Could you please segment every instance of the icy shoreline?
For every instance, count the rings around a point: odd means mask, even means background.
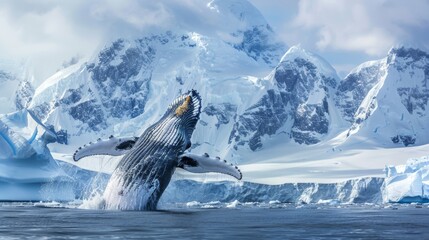
[[[173,179],[161,199],[160,204],[189,203],[206,203],[211,202],[230,203],[270,203],[319,204],[343,204],[366,203],[374,204],[391,203],[424,203],[429,201],[429,184],[428,180],[429,172],[429,157],[410,158],[405,165],[390,166],[385,169],[386,177],[367,177],[352,179],[335,183],[288,183],[273,185],[242,181],[238,182],[228,181],[206,182],[184,179]],[[65,162],[60,162],[62,167],[67,174],[75,179],[74,190],[77,199],[84,199],[94,188],[103,189],[109,178],[108,174],[92,172]]]
[[[226,202],[231,202],[235,201],[242,202],[264,202],[277,201],[283,203],[302,203],[306,204],[311,203],[331,202],[344,203],[382,203],[382,189],[384,178],[363,178],[361,179],[356,179],[334,184],[304,183],[289,183],[278,185],[270,185],[247,182],[228,182],[224,181],[220,182],[203,183],[190,180],[178,180],[170,184],[160,201],[167,202],[211,202],[215,201]]]
[[[202,203],[214,203],[231,207],[246,203],[260,204],[264,203],[275,204],[327,204],[331,205],[344,204],[422,203],[428,202],[428,183],[427,179],[429,166],[428,156],[416,159],[409,159],[406,165],[390,166],[386,168],[386,178],[378,177],[368,177],[353,179],[336,183],[288,183],[273,185],[242,181],[238,182],[228,181],[204,182],[187,179],[173,179],[160,200],[160,205],[182,204],[199,206],[208,205]],[[0,201],[51,201],[86,200],[96,193],[102,192],[109,178],[109,174],[86,170],[66,162],[58,161],[60,167],[70,179],[65,185],[54,181],[41,183],[35,187],[33,183],[4,181],[0,185],[4,190],[0,196]],[[15,191],[9,191],[12,187]]]
[[[208,182],[201,182],[193,180],[183,179],[173,180],[167,188],[160,201],[160,204],[169,204],[195,202],[215,202],[228,203],[236,201],[239,202],[273,202],[305,204],[308,203],[382,203],[383,199],[382,190],[384,178],[368,178],[354,179],[334,184],[324,183],[289,183],[277,185],[272,185],[247,182],[234,182],[230,181]],[[95,192],[103,189],[109,178],[108,174],[93,172],[81,169],[73,165],[61,161],[61,165],[65,172],[76,180],[73,187],[76,199],[86,199]]]

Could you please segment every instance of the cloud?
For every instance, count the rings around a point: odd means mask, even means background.
[[[429,7],[429,1],[391,1],[379,0],[345,1],[323,0],[317,1],[304,0],[299,1],[298,12],[293,21],[285,24],[283,28],[289,35],[297,35],[294,37],[284,35],[285,38],[292,41],[303,40],[305,47],[314,48],[324,51],[333,50],[339,50],[363,52],[372,56],[378,56],[385,55],[390,47],[397,44],[414,44],[427,47],[429,40],[429,14],[427,14]]]
[[[93,54],[110,41],[120,37],[137,37],[153,31],[163,31],[173,29],[179,26],[183,29],[190,31],[196,31],[208,35],[227,36],[224,32],[229,32],[234,23],[230,24],[233,19],[224,19],[214,12],[207,10],[208,0],[161,0],[157,1],[147,0],[138,1],[132,0],[117,1],[113,0],[100,0],[88,1],[84,0],[66,1],[45,0],[35,1],[28,0],[20,1],[0,1],[0,29],[2,29],[2,36],[0,40],[0,58],[6,58],[30,61],[38,83],[42,81],[60,68],[62,64],[77,56],[89,56]]]
[[[102,35],[102,31],[97,28],[97,24],[89,22],[81,27],[81,24],[90,16],[86,15],[83,8],[70,2],[59,5],[53,1],[40,1],[38,5],[31,1],[25,1],[21,2],[15,1],[6,2],[0,2],[0,29],[2,29],[2,38],[0,38],[0,47],[1,57],[16,60],[23,60],[30,61],[34,68],[33,70],[37,77],[41,78],[45,78],[58,69],[63,61],[77,55],[88,52],[92,49],[96,47]]]
[[[214,11],[207,11],[208,0],[119,0],[77,0],[71,1],[41,0],[37,1],[27,0],[18,1],[6,0],[0,2],[0,27],[2,34],[0,41],[0,58],[8,58],[29,60],[39,83],[51,75],[65,63],[78,56],[89,56],[95,53],[108,42],[120,37],[137,37],[153,31],[165,31],[179,26],[183,29],[199,32],[205,35],[227,38],[238,24],[235,19],[221,16]],[[294,1],[272,0],[249,0],[258,8],[288,46],[300,43],[305,48],[318,52],[323,56],[332,56],[331,63],[340,64],[334,60],[345,52],[355,52],[362,59],[362,52],[371,57],[384,55],[392,45],[399,43],[411,43],[428,47],[429,41],[429,13],[429,2],[416,0],[405,1],[393,0],[356,0],[344,1],[322,0],[317,1],[307,0]],[[342,64],[355,64],[351,60],[340,57]],[[346,54],[352,60],[354,55]]]

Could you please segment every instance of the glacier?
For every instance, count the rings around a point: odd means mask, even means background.
[[[197,181],[183,178],[176,174],[160,201],[160,206],[170,206],[176,204],[192,204],[201,206],[205,203],[235,204],[254,203],[252,204],[265,203],[322,204],[347,204],[366,203],[375,204],[398,203],[422,203],[429,202],[429,187],[428,183],[429,169],[429,156],[409,159],[405,165],[391,166],[385,166],[386,177],[367,177],[354,179],[333,183],[288,183],[271,185],[244,181],[234,181],[224,180],[215,182],[211,181]],[[59,161],[59,164],[67,175],[73,178],[73,198],[87,201],[102,192],[109,178],[109,174],[95,172],[86,170],[65,162]]]
[[[177,180],[171,183],[161,200],[160,204],[165,203],[185,203],[194,201],[204,203],[218,201],[223,203],[227,203],[237,201],[242,203],[249,202],[257,203],[275,201],[283,203],[305,204],[316,203],[321,203],[325,201],[331,201],[341,203],[376,203],[380,204],[383,200],[381,191],[380,190],[384,182],[382,178],[363,178],[361,179],[355,179],[342,182],[329,184],[309,183],[291,183],[276,185],[271,185],[248,182],[232,182],[226,181],[205,183],[189,180]]]
[[[364,203],[368,203],[379,204],[383,203],[383,192],[381,191],[384,185],[384,178],[369,178],[353,179],[337,183],[290,183],[275,185],[262,184],[243,181],[233,181],[227,180],[215,182],[204,182],[186,179],[183,179],[179,176],[175,175],[159,202],[160,207],[196,202],[201,203],[216,202],[224,204],[233,202],[242,203],[283,203],[304,204],[339,203],[345,204]],[[86,170],[65,162],[60,161],[59,164],[66,174],[73,179],[70,189],[74,198],[71,204],[78,204],[82,208],[99,208],[102,203],[101,195],[110,177],[109,174],[102,173]]]

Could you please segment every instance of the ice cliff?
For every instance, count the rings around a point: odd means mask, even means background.
[[[247,182],[218,182],[204,183],[188,180],[178,180],[171,183],[160,201],[172,203],[181,203],[194,201],[201,202],[210,202],[214,201],[227,202],[238,201],[242,203],[247,202],[263,202],[278,201],[284,203],[318,203],[329,200],[339,203],[382,203],[382,195],[380,189],[383,184],[383,178],[363,178],[350,180],[338,183],[327,184],[309,183],[295,183],[275,185],[270,185]]]
[[[223,203],[238,201],[242,203],[247,202],[253,202],[258,203],[274,201],[285,203],[321,203],[329,201],[335,203],[382,203],[383,198],[381,189],[383,186],[384,178],[365,178],[348,180],[343,182],[327,184],[309,183],[294,183],[275,185],[271,185],[247,182],[219,181],[221,182],[204,182],[180,179],[176,177],[167,188],[161,199],[161,204],[168,204],[185,203],[194,201],[199,202],[213,202],[217,201]],[[89,200],[98,194],[102,193],[106,185],[109,178],[109,174],[102,174],[82,169],[67,163],[61,162],[61,166],[67,174],[73,178],[73,193],[76,199],[85,200]]]

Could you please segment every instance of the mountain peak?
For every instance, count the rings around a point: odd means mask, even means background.
[[[394,57],[407,59],[411,59],[415,61],[418,61],[423,58],[429,58],[429,54],[426,52],[416,47],[408,46],[400,46],[398,47],[393,47],[389,50],[388,54],[388,58],[391,59]]]
[[[429,61],[429,54],[419,48],[404,46],[391,48],[386,58],[376,61],[364,63],[351,72],[341,84],[338,89],[345,107],[344,111],[350,113],[346,118],[354,122],[348,133],[353,134],[375,140],[373,144],[381,144],[385,146],[423,144],[429,142],[425,127],[429,119],[427,112],[429,100],[429,94],[427,81]]]
[[[309,54],[306,50],[301,47],[301,45],[293,45],[295,46],[291,46],[288,50],[283,56],[280,61],[281,62],[285,61],[299,57],[306,58],[308,58]]]
[[[258,62],[267,64],[274,68],[286,48],[285,43],[279,42],[274,32],[261,13],[250,3],[246,0],[214,0],[207,5],[210,10],[215,11],[221,15],[221,18],[227,18],[226,24],[234,26],[232,30],[230,30],[228,43],[238,50],[245,52],[249,56]]]
[[[324,59],[318,55],[306,50],[299,45],[295,45],[291,47],[290,47],[288,51],[284,54],[280,61],[280,65],[281,64],[285,62],[295,61],[297,59],[302,59],[315,65],[316,68],[322,73],[327,76],[333,77],[338,80],[338,77],[335,69]]]
[[[254,7],[251,3],[246,0],[214,0],[207,4],[208,8],[219,13],[227,14],[230,13],[235,18],[241,22],[245,24],[245,28],[256,26],[262,26],[260,25],[268,26],[271,31],[271,29],[263,16],[256,7]]]

